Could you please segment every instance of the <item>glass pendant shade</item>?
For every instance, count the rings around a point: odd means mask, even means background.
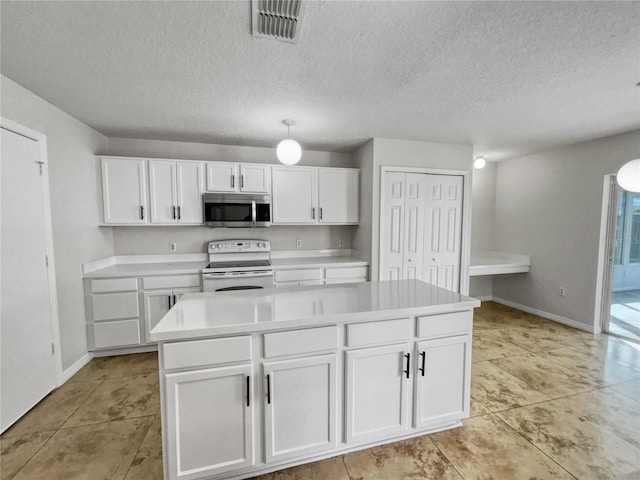
[[[620,187],[627,191],[640,193],[640,159],[634,159],[623,165],[619,170],[616,176],[616,180]]]
[[[288,138],[281,141],[278,145],[276,150],[276,154],[278,159],[282,164],[287,165],[292,165],[296,164],[300,160],[302,152],[300,144],[296,141]]]

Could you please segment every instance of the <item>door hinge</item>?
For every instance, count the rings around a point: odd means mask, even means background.
[[[55,345],[53,342],[51,345],[51,349],[52,355],[55,355]]]
[[[39,172],[41,176],[43,173],[43,168],[44,162],[40,161],[35,162],[37,163],[39,167]]]

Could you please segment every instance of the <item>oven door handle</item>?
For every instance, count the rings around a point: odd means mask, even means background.
[[[238,278],[245,278],[260,277],[273,276],[273,271],[266,271],[262,272],[248,272],[247,275],[240,275],[242,276],[237,275],[227,274],[203,273],[202,275],[203,279],[215,279]]]
[[[252,214],[252,223],[255,225],[257,219],[256,206],[256,202],[254,201],[251,202]]]

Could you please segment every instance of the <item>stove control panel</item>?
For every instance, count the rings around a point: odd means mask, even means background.
[[[270,252],[270,245],[268,241],[264,240],[222,240],[220,241],[213,241],[208,244],[208,253],[241,253],[264,252]]]

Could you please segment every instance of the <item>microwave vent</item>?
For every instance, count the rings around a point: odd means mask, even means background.
[[[302,0],[252,0],[252,32],[253,36],[271,38],[294,43],[298,41],[302,27],[302,22],[305,6]]]

